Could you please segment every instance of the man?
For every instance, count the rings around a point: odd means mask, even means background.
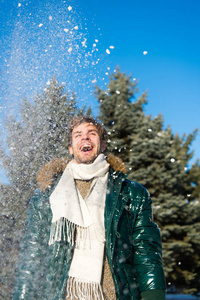
[[[121,160],[111,155],[106,158],[103,153],[106,147],[107,134],[103,126],[89,116],[75,117],[69,126],[69,150],[74,160],[63,159],[56,159],[43,167],[38,174],[38,180],[40,188],[31,199],[26,226],[26,231],[21,250],[21,260],[14,293],[14,300],[21,299],[51,299],[55,300],[72,299],[101,299],[161,300],[165,299],[165,283],[161,258],[161,250],[160,233],[156,224],[152,221],[151,200],[147,190],[138,183],[127,180],[124,174],[125,168]]]

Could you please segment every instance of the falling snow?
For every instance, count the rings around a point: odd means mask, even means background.
[[[57,76],[58,80],[66,82],[69,91],[76,91],[78,99],[90,105],[94,89],[94,84],[105,85],[107,79],[109,67],[107,67],[107,55],[100,58],[98,52],[110,54],[114,48],[114,45],[107,46],[104,50],[100,28],[94,26],[90,33],[88,27],[89,21],[76,11],[76,13],[68,13],[75,9],[64,1],[59,7],[53,9],[45,7],[40,15],[35,11],[27,12],[27,5],[17,4],[20,11],[13,36],[11,36],[12,44],[12,48],[10,52],[10,56],[4,58],[6,68],[5,73],[7,80],[9,83],[6,92],[6,99],[16,99],[16,101],[6,101],[6,107],[1,108],[3,114],[11,113],[18,114],[19,103],[24,96],[31,101],[34,94],[44,89],[45,85],[49,85],[53,76]]]
[[[81,43],[83,47],[87,47],[86,46],[87,39],[85,37],[83,42],[81,42]]]

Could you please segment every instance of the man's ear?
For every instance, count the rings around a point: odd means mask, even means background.
[[[101,143],[101,152],[104,152],[106,148],[106,143],[107,142],[103,141]]]
[[[73,153],[73,149],[71,145],[67,148],[69,148],[69,151],[71,155],[75,154]]]

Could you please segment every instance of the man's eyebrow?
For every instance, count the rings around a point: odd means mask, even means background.
[[[72,133],[72,135],[73,135],[83,132],[79,130],[78,130]]]
[[[89,130],[89,132],[93,132],[94,131],[98,133],[98,130],[96,129],[93,129]]]

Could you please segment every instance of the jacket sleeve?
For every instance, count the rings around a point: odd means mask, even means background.
[[[48,242],[47,237],[49,237],[48,230],[49,230],[48,221],[48,206],[45,202],[44,195],[37,191],[34,195],[30,201],[29,208],[27,214],[27,219],[25,225],[25,234],[22,240],[20,250],[20,257],[18,269],[16,277],[14,292],[13,296],[13,300],[26,299],[43,299],[42,294],[44,290],[45,280],[44,276],[47,260],[44,258],[48,256],[47,249],[48,249],[47,244]]]
[[[138,204],[138,209],[133,231],[134,260],[134,266],[136,277],[140,292],[152,290],[161,290],[165,291],[165,281],[162,263],[162,248],[161,244],[160,231],[156,223],[153,222],[152,217],[152,201],[148,192],[143,186],[142,196],[135,200]],[[152,300],[155,298],[151,298]]]

